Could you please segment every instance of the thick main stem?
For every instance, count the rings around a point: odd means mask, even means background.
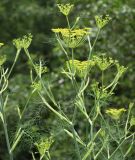
[[[2,123],[3,123],[4,132],[7,146],[9,156],[10,160],[13,160],[13,153],[12,153],[10,144],[8,132],[6,120],[6,115],[5,117],[3,102],[2,95],[0,95],[1,106],[0,110],[1,108],[1,113],[3,117]],[[18,58],[21,50],[20,49],[18,50],[17,51],[12,67],[11,66],[10,70],[7,76],[7,80],[9,78],[15,65]]]
[[[81,156],[79,146],[77,141],[76,138],[74,126],[75,119],[77,110],[76,105],[74,110],[72,122],[73,124],[72,128],[72,132],[74,139],[75,147],[77,152],[78,160],[81,160]],[[71,68],[72,76],[72,80],[73,86],[77,93],[77,85],[74,75],[74,70],[75,72],[74,68],[75,70],[74,65],[74,51],[72,47],[72,70]],[[69,30],[71,30],[70,23],[67,15],[66,18]],[[70,65],[69,67],[71,67]]]
[[[7,129],[7,122],[6,124],[5,119],[3,123],[4,132],[6,140],[7,147],[9,155],[10,160],[13,160],[13,155],[11,151],[11,145],[10,147],[9,137]]]
[[[3,102],[2,95],[0,95],[0,108],[1,106],[0,110],[1,108],[1,113],[3,117],[2,123],[3,125],[5,138],[6,140],[7,147],[10,160],[13,160],[13,155],[11,151],[11,148],[9,138],[7,127],[6,119],[4,111],[3,107],[4,109]]]

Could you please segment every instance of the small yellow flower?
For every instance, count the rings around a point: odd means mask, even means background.
[[[116,120],[120,119],[121,116],[123,112],[126,112],[126,109],[123,108],[119,109],[111,108],[106,110],[106,114],[108,114],[112,119]]]
[[[95,65],[94,61],[90,60],[89,61],[85,61],[73,60],[74,61],[70,60],[66,62],[67,67],[69,64],[70,66],[70,67],[74,69],[75,73],[80,77],[82,77],[87,73],[85,72],[89,71],[89,69]]]
[[[93,56],[93,58],[95,62],[101,71],[103,71],[107,69],[113,64],[114,64],[115,61],[110,57],[105,57],[105,56],[103,53],[102,56],[98,57],[99,56]]]
[[[118,63],[116,63],[117,70],[120,76],[124,73],[125,73],[128,68],[123,66]]]
[[[100,28],[100,29],[104,27],[111,19],[109,15],[106,15],[103,19],[103,16],[95,16],[96,23],[98,28]]]
[[[26,35],[21,38],[15,39],[13,41],[13,45],[19,50],[23,48],[26,49],[30,46],[32,39],[33,36],[30,34]]]
[[[69,3],[67,4],[57,4],[58,7],[61,13],[62,13],[66,16],[68,16],[72,9],[73,9],[74,5]]]
[[[36,72],[40,74],[46,73],[48,70],[49,69],[45,66],[41,66],[43,65],[40,66],[39,64],[36,64],[35,67]]]
[[[31,86],[33,88],[33,92],[38,91],[40,91],[42,89],[42,85],[41,82],[33,82]]]
[[[90,28],[76,29],[59,28],[58,28],[56,29],[52,29],[53,32],[57,34],[61,34],[60,35],[67,46],[67,47],[71,48],[75,48],[77,47],[85,41],[85,37],[90,34],[90,30],[91,30]]]

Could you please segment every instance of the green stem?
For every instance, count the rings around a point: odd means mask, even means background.
[[[10,160],[13,160],[13,155],[11,151],[10,150],[11,147],[10,146],[9,138],[7,128],[7,123],[5,121],[5,119],[3,125],[5,137],[6,138],[6,142],[8,150]]]
[[[96,37],[92,46],[91,45],[90,39],[88,35],[88,37],[89,51],[88,60],[87,58],[88,62],[90,60],[92,56],[92,52],[94,48],[98,38],[101,30],[99,28],[98,31],[96,35]],[[88,74],[89,70],[87,70],[83,80],[82,79],[81,87],[84,85]]]
[[[72,71],[72,82],[73,86],[77,93],[77,84],[76,80],[74,76],[74,51],[72,48],[72,67],[73,65],[72,69],[71,73]],[[73,125],[72,127],[72,132],[74,139],[75,147],[77,152],[78,160],[81,160],[81,156],[78,143],[76,139],[75,130],[74,131],[74,127]],[[76,115],[77,109],[75,105],[73,116],[72,122],[73,124],[74,125]],[[71,29],[68,17],[67,15],[66,18],[68,25],[69,31]]]
[[[128,128],[128,125],[129,121],[132,108],[134,104],[135,103],[130,103],[129,105],[128,114],[125,126],[125,130],[124,128],[125,132],[125,138],[131,126]]]
[[[63,120],[69,124],[70,125],[72,125],[72,122],[58,112],[51,106],[49,104],[46,100],[41,94],[41,93],[38,92],[39,95],[45,105],[54,113],[62,120]]]
[[[10,160],[13,160],[13,155],[11,149],[9,138],[7,126],[5,112],[4,114],[3,104],[2,95],[0,95],[1,101],[1,113],[3,117],[3,122],[2,120],[3,124],[4,131],[7,147],[8,151]],[[21,50],[17,50],[17,52],[13,63],[11,68],[10,69],[9,74],[8,72],[7,78],[7,80],[10,76],[17,61]]]
[[[23,116],[29,103],[33,93],[31,93],[28,98],[25,105],[23,110],[21,114],[21,120]]]
[[[104,71],[102,71],[102,88],[104,85]]]
[[[133,133],[133,134],[125,138],[120,142],[122,143],[119,143],[118,147],[117,147],[108,159],[109,160],[111,159],[118,150],[126,140],[135,135],[135,133]]]
[[[121,138],[119,126],[117,119],[116,121],[116,125],[117,131],[119,138],[120,139]]]
[[[10,70],[7,76],[7,79],[10,77],[11,73],[12,72],[15,65],[17,61],[21,50],[20,49],[18,50],[17,51],[14,61]]]
[[[120,131],[118,121],[116,121],[116,126],[118,134],[119,139],[121,139]],[[121,147],[120,150],[122,157],[124,157],[124,154]]]
[[[55,100],[53,96],[51,95],[50,94],[45,86],[43,81],[41,77],[37,72],[33,61],[29,53],[28,49],[26,49],[24,50],[30,61],[33,67],[36,72],[37,75],[40,80],[41,83],[47,95],[56,107],[58,107],[58,105]]]
[[[66,16],[67,24],[68,24],[68,28],[71,29],[68,16]]]
[[[70,64],[69,61],[70,60],[67,52],[63,46],[60,39],[58,35],[56,33],[56,37],[59,44],[61,48],[62,49],[66,56],[68,61],[67,62],[69,67],[69,71],[71,75],[71,78],[72,84],[74,87],[77,92],[77,90],[78,86],[74,76],[74,68],[73,70],[74,67],[72,69]],[[74,66],[74,63],[73,64],[74,60],[74,52],[72,48],[72,66]]]
[[[32,156],[33,160],[37,160],[36,159],[33,152],[32,151]]]
[[[13,160],[13,155],[11,151],[11,148],[9,138],[7,127],[6,119],[5,114],[3,108],[3,102],[2,95],[0,95],[1,102],[0,103],[1,103],[0,106],[1,104],[0,110],[1,108],[1,113],[3,117],[3,121],[2,122],[4,130],[5,137],[8,151],[9,156],[10,160]]]
[[[72,75],[74,72],[74,50],[72,48],[72,67],[73,65],[72,71]]]
[[[67,58],[68,62],[70,60],[67,52],[63,46],[61,42],[60,37],[56,34],[55,33],[56,37],[56,38],[61,48],[65,54]]]
[[[72,48],[72,67],[73,65],[72,70],[72,76],[73,86],[76,91],[77,94],[78,87],[78,83],[77,85],[76,79],[74,75],[75,71],[74,60],[74,50]]]
[[[110,126],[106,121],[101,113],[100,114],[100,115],[107,129],[108,129],[108,133],[113,140],[118,144],[119,144],[119,141],[115,138],[114,137],[110,131],[110,129],[111,131]]]
[[[81,156],[79,147],[78,143],[76,139],[75,130],[73,126],[72,127],[72,132],[74,139],[75,147],[77,152],[78,158],[80,160],[81,160]],[[74,67],[74,51],[72,47],[72,67],[73,65],[72,70],[72,75],[74,75],[75,68]],[[75,105],[74,108],[75,106],[74,110],[72,122],[73,124],[74,125],[76,117],[77,112],[77,108]],[[77,83],[75,77],[71,77],[73,78],[73,82],[74,88],[76,91],[77,94]]]
[[[125,141],[125,139],[124,139],[115,150],[108,159],[109,160],[111,159],[121,146]]]
[[[94,48],[98,38],[101,30],[99,28],[98,31],[96,35],[96,37],[92,46],[91,47],[90,42],[89,38],[88,38],[90,50],[88,58],[88,60],[90,60],[92,55],[92,52]]]
[[[75,130],[73,125],[72,127],[72,131],[74,139],[75,146],[78,158],[78,160],[82,160],[79,147],[78,143],[76,139]]]

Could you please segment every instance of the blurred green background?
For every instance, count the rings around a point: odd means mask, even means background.
[[[0,42],[6,43],[0,50],[0,55],[7,54],[7,62],[5,67],[10,67],[14,59],[16,51],[11,41],[30,32],[33,36],[33,40],[30,48],[30,52],[36,59],[41,58],[44,60],[49,69],[50,76],[48,76],[49,82],[53,84],[53,89],[54,93],[65,106],[71,105],[68,102],[66,105],[66,100],[69,100],[73,93],[67,93],[67,89],[71,92],[69,85],[64,85],[61,83],[63,80],[63,76],[57,73],[66,61],[65,56],[59,47],[51,30],[52,28],[63,27],[67,26],[63,15],[58,10],[56,3],[73,3],[75,7],[70,17],[71,24],[78,16],[80,17],[79,26],[82,27],[92,27],[91,41],[95,36],[96,26],[94,18],[95,15],[104,15],[109,14],[112,18],[111,22],[102,30],[94,50],[95,53],[105,53],[115,59],[118,59],[122,65],[128,67],[128,69],[117,88],[114,97],[111,102],[111,105],[128,107],[129,103],[135,101],[135,60],[135,0],[64,0],[59,1],[51,0],[0,0]],[[24,105],[29,95],[30,90],[29,71],[29,67],[26,55],[22,52],[16,65],[10,80],[8,92],[10,96],[10,101],[8,105],[7,119],[8,121],[9,131],[11,134],[11,140],[16,128],[16,123],[18,118],[16,113],[15,113],[17,105],[23,108]],[[39,130],[39,134],[49,134],[53,130],[58,131],[55,129],[56,121],[52,119],[53,115],[49,112],[41,107],[40,100],[35,99],[36,95],[32,99],[24,120],[25,128],[29,127],[29,123],[35,126],[42,126]],[[27,136],[24,141],[20,143],[15,155],[17,160],[31,160],[31,155],[29,149],[34,149],[31,141]],[[62,137],[66,143],[62,143],[63,147],[57,144],[55,146],[58,150],[58,152],[53,149],[55,157],[55,160],[63,154],[67,155],[59,160],[69,159],[73,153],[68,152],[68,145],[69,141],[66,137]],[[6,160],[6,148],[4,136],[0,122],[0,160]],[[85,59],[88,54],[88,46],[86,42],[84,46],[76,50],[75,57],[77,59]],[[64,99],[62,95],[66,95],[67,98]],[[112,76],[109,74],[108,78]],[[31,110],[35,112],[30,113]]]

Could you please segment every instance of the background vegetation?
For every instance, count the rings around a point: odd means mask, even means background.
[[[70,102],[65,104],[65,100],[70,100],[73,94],[70,89],[70,85],[64,85],[64,78],[62,74],[58,75],[57,70],[60,70],[61,66],[65,63],[65,58],[62,52],[58,46],[53,33],[51,32],[51,28],[64,27],[65,25],[64,17],[58,11],[55,3],[66,2],[68,1],[40,0],[0,0],[0,41],[5,43],[5,44],[0,51],[0,55],[6,54],[8,62],[7,67],[12,64],[15,53],[15,49],[11,43],[13,39],[28,33],[32,33],[33,37],[33,41],[30,49],[31,53],[35,59],[41,57],[45,62],[49,69],[50,75],[46,75],[51,80],[54,93],[58,100],[62,102],[65,106],[65,110],[70,113]],[[134,92],[135,84],[135,41],[135,0],[115,0],[111,1],[107,0],[69,0],[68,2],[75,4],[76,8],[70,18],[74,20],[77,14],[81,19],[79,25],[93,28],[91,37],[95,38],[95,23],[94,16],[108,14],[112,17],[112,20],[107,27],[103,30],[95,47],[94,53],[98,54],[98,52],[106,53],[112,57],[119,60],[121,64],[125,65],[128,69],[120,84],[117,88],[116,93],[111,101],[110,105],[117,106],[127,107],[130,102],[135,102],[135,90]],[[31,159],[31,153],[27,150],[35,150],[32,144],[32,140],[37,138],[37,131],[39,135],[47,134],[47,135],[53,132],[57,133],[59,128],[56,128],[59,122],[53,119],[53,115],[45,109],[34,94],[29,104],[29,108],[25,114],[24,123],[22,122],[29,136],[24,138],[16,151],[16,159],[23,160]],[[10,86],[8,90],[10,98],[10,102],[7,109],[9,111],[7,117],[8,125],[10,126],[9,131],[11,134],[11,140],[14,132],[18,115],[14,112],[17,108],[16,106],[24,107],[26,101],[29,95],[30,89],[29,73],[28,69],[29,63],[23,53],[22,53],[10,79]],[[53,147],[53,154],[57,160],[60,155],[65,155],[65,159],[69,157],[74,156],[72,152],[67,152],[70,141],[65,137],[59,137],[59,143],[54,146],[57,147],[57,153]],[[1,124],[0,122],[0,160],[6,160],[6,146]],[[83,60],[87,57],[88,47],[86,44],[83,48],[77,50],[75,54]],[[70,91],[65,93],[64,87]],[[36,134],[31,135],[35,129],[36,130]],[[108,79],[112,76],[110,72]]]

